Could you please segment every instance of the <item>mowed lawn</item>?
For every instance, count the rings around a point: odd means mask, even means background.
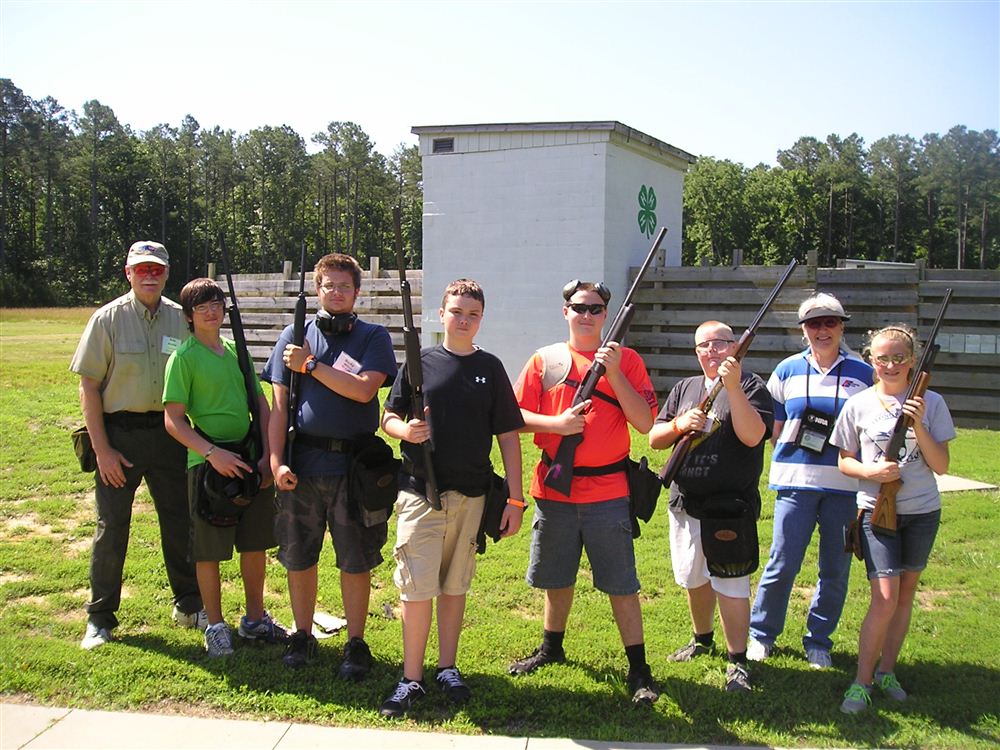
[[[531,513],[520,536],[490,547],[480,561],[470,597],[458,661],[473,691],[473,700],[457,711],[433,689],[404,722],[389,725],[376,711],[399,677],[401,658],[399,604],[389,559],[376,570],[367,637],[378,664],[362,684],[345,684],[334,678],[345,634],[321,640],[319,656],[310,668],[294,673],[282,666],[280,648],[239,644],[232,658],[208,661],[199,634],[173,625],[154,512],[144,489],[136,498],[117,643],[90,653],[78,648],[87,616],[89,544],[94,530],[92,477],[78,471],[68,432],[80,421],[76,379],[67,368],[90,309],[0,310],[0,685],[0,699],[89,708],[135,710],[436,731],[630,742],[709,743],[825,747],[995,748],[1000,742],[1000,545],[997,538],[1000,498],[997,490],[946,494],[942,528],[920,588],[913,623],[897,674],[912,697],[901,705],[876,698],[874,711],[852,718],[837,711],[842,693],[853,677],[859,627],[869,600],[862,565],[854,562],[849,600],[836,638],[833,670],[810,671],[801,652],[804,618],[816,576],[815,539],[793,595],[786,628],[773,659],[752,669],[756,687],[750,696],[723,693],[725,663],[719,656],[673,665],[666,657],[691,635],[685,601],[670,572],[665,501],[636,543],[649,660],[664,692],[652,710],[631,705],[624,692],[625,659],[605,596],[594,591],[584,563],[566,640],[569,661],[520,679],[507,676],[507,663],[533,649],[540,639],[542,596],[525,584]],[[1000,485],[1000,435],[962,429],[952,447],[951,473]],[[270,555],[265,603],[281,622],[291,623],[284,571]],[[319,609],[341,615],[336,568],[329,547],[321,560]],[[224,608],[231,625],[239,620],[242,596],[236,563],[224,563]],[[771,539],[773,493],[767,492],[759,528],[764,559]],[[637,435],[632,455],[647,454],[657,469],[665,460]],[[538,451],[524,438],[525,469],[531,468]],[[435,666],[436,644],[432,633],[427,670]],[[394,528],[384,553],[390,559]]]

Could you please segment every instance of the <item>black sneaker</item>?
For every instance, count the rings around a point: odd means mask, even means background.
[[[536,648],[529,656],[514,662],[509,667],[509,674],[514,675],[529,674],[541,667],[549,664],[566,662],[565,651],[561,648],[556,651],[548,651],[541,648]]]
[[[676,651],[668,657],[668,661],[675,662],[687,662],[698,656],[711,653],[714,650],[712,645],[707,646],[700,643],[693,638],[690,642]]]
[[[731,663],[727,666],[725,691],[730,692],[752,692],[752,687],[748,670],[746,665],[738,663]]]
[[[402,679],[397,685],[394,694],[384,702],[380,709],[380,715],[387,718],[402,718],[417,700],[426,694],[426,690],[422,681],[413,681]]]
[[[652,678],[651,671],[649,665],[645,665],[637,670],[630,670],[627,677],[627,686],[633,703],[647,705],[651,705],[657,701],[659,696],[659,687]]]
[[[364,678],[372,667],[373,659],[369,647],[361,637],[354,637],[347,642],[344,648],[342,661],[339,667],[338,674],[341,679],[358,681]]]
[[[439,670],[435,676],[435,680],[451,702],[460,705],[468,701],[471,695],[471,691],[463,679],[459,671],[455,666]]]
[[[315,657],[317,648],[317,641],[315,637],[303,630],[298,630],[290,636],[282,659],[284,664],[290,668],[295,669],[305,666]]]

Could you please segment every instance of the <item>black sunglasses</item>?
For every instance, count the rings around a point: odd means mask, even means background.
[[[562,295],[565,301],[569,301],[572,296],[585,282],[578,279],[574,279],[565,285],[562,291]],[[606,305],[611,297],[611,290],[602,282],[597,282],[593,284],[595,292],[599,295]]]
[[[571,309],[577,314],[582,315],[588,312],[593,316],[601,315],[606,309],[606,305],[597,303],[592,304],[578,303],[571,303],[566,306]]]

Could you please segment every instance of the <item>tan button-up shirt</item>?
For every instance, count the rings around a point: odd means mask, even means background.
[[[100,381],[104,413],[120,411],[145,412],[163,410],[162,398],[165,366],[171,352],[190,335],[181,306],[163,296],[155,314],[150,314],[146,307],[135,298],[134,292],[130,292],[95,311],[82,335],[69,369],[81,376]]]

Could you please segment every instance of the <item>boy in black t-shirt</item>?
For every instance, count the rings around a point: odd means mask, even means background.
[[[742,372],[740,362],[732,356],[737,346],[731,327],[716,321],[708,321],[699,326],[695,334],[695,352],[704,375],[684,379],[674,386],[648,437],[652,448],[669,448],[690,432],[696,433],[692,448],[670,488],[670,538],[672,562],[676,583],[686,589],[693,628],[693,639],[669,658],[673,661],[687,661],[713,649],[715,606],[718,602],[730,662],[726,678],[726,691],[743,692],[751,690],[746,655],[750,613],[749,602],[750,587],[749,576],[721,577],[709,574],[701,533],[702,512],[715,498],[735,496],[752,507],[754,520],[761,510],[758,483],[763,466],[764,442],[773,429],[773,403],[763,381],[755,374]],[[724,386],[707,415],[698,406],[720,377]]]
[[[386,433],[400,440],[404,463],[401,488],[397,502],[397,530],[395,582],[401,593],[404,661],[402,677],[393,694],[382,705],[380,713],[385,717],[401,718],[418,698],[424,696],[423,665],[431,621],[433,600],[437,600],[439,656],[435,680],[453,703],[463,703],[471,694],[455,664],[468,588],[475,568],[476,538],[493,474],[490,459],[493,435],[497,438],[511,494],[501,520],[502,536],[511,536],[519,530],[524,509],[519,436],[523,420],[503,365],[496,357],[476,347],[473,341],[483,318],[484,294],[476,282],[462,278],[447,286],[439,313],[444,329],[444,343],[421,351],[426,415],[411,415],[411,392],[407,368],[400,369],[386,404],[381,426]],[[442,509],[434,510],[426,498],[422,479],[424,460],[422,443],[431,438],[433,425],[433,463]]]

